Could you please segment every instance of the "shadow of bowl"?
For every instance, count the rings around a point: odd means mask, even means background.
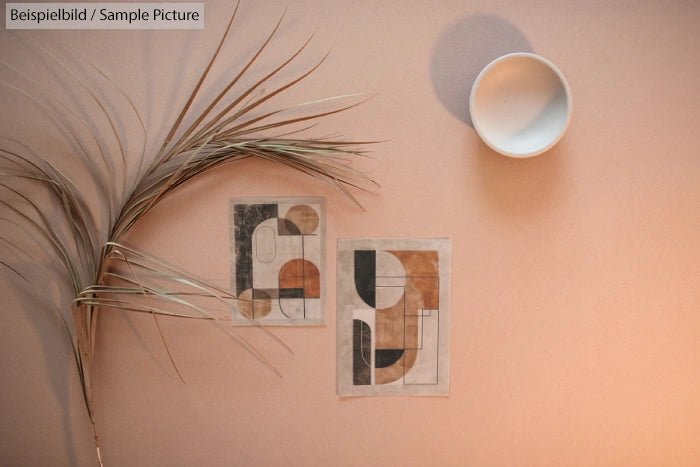
[[[475,15],[456,22],[441,35],[434,48],[431,63],[431,79],[435,93],[440,101],[450,113],[473,128],[473,124],[469,110],[469,97],[472,85],[483,68],[500,56],[515,52],[532,52],[532,48],[523,34],[512,24],[498,17],[491,15]]]

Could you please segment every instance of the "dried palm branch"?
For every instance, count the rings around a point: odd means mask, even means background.
[[[301,81],[316,70],[325,57],[305,72],[268,92],[260,91],[305,49],[310,39],[277,67],[253,84],[233,93],[278,31],[281,19],[250,59],[199,115],[193,116],[192,109],[225,41],[238,10],[237,5],[218,46],[155,154],[146,154],[146,128],[136,106],[122,90],[115,85],[143,132],[144,144],[135,170],[127,164],[128,153],[114,119],[89,85],[67,65],[39,43],[34,42],[92,101],[109,127],[118,149],[110,152],[100,138],[69,104],[42,91],[27,91],[4,80],[0,83],[28,98],[58,125],[82,162],[85,175],[107,215],[98,213],[84,186],[75,183],[46,155],[39,154],[29,146],[16,141],[0,146],[0,188],[3,193],[1,222],[10,224],[28,235],[22,237],[43,246],[60,270],[68,291],[72,323],[65,319],[60,306],[54,306],[70,341],[88,414],[93,428],[98,461],[103,464],[95,424],[92,384],[93,359],[98,341],[96,321],[99,311],[111,309],[151,314],[159,331],[158,316],[165,316],[210,320],[223,328],[247,350],[276,372],[274,368],[254,346],[225,326],[194,299],[206,298],[227,304],[238,299],[227,290],[196,277],[125,244],[124,238],[131,228],[172,191],[190,180],[215,168],[251,157],[282,164],[332,185],[354,201],[350,188],[364,188],[369,179],[349,165],[349,158],[363,154],[360,142],[349,142],[320,138],[297,138],[300,124],[352,108],[365,100],[356,95],[342,96],[279,109],[265,110],[264,104]],[[33,262],[20,241],[0,235],[0,241],[16,260],[0,260],[0,265],[33,287],[33,280],[16,265],[18,261]],[[43,187],[59,207],[61,224],[37,195],[37,186]],[[354,99],[355,103],[315,112],[314,105],[347,98]],[[25,82],[34,84],[32,79],[4,60],[1,65],[22,77]],[[118,167],[124,175],[122,186],[116,186],[111,176]],[[82,59],[94,71],[106,77],[97,67]],[[162,341],[172,363],[172,357],[161,332]],[[50,276],[54,272],[43,266],[42,272]]]

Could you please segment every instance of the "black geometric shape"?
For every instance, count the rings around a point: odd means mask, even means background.
[[[301,232],[298,226],[291,221],[287,219],[283,218],[278,218],[278,229],[279,235],[301,235]]]
[[[304,288],[279,288],[279,298],[282,299],[300,298],[304,298]]]
[[[371,307],[376,307],[376,250],[354,250],[354,280],[357,293],[364,302]]]
[[[236,295],[240,295],[245,290],[253,288],[252,253],[252,235],[258,225],[268,219],[277,217],[278,213],[278,206],[275,204],[236,204],[234,207],[234,245],[236,257],[236,275],[235,279]]]
[[[389,366],[395,363],[402,357],[404,353],[404,349],[376,349],[375,352],[375,368],[384,368]]]
[[[371,385],[371,369],[370,365],[371,359],[371,330],[368,324],[361,320],[353,319],[353,385]]]

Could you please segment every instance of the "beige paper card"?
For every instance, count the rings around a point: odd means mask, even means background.
[[[255,322],[265,325],[312,325],[325,323],[325,297],[326,293],[325,268],[325,198],[314,197],[288,198],[250,198],[234,199],[230,201],[231,279],[231,289],[238,299],[234,307],[233,320],[234,325],[249,325]]]
[[[450,239],[340,239],[338,243],[337,262],[337,391],[340,396],[365,395],[449,395],[449,334],[450,312],[451,246]]]

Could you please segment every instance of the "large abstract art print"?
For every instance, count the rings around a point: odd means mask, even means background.
[[[231,288],[237,299],[234,306],[233,323],[240,325],[260,324],[269,325],[305,325],[324,324],[325,317],[325,199],[319,197],[287,198],[248,198],[230,200]]]
[[[339,239],[337,251],[337,388],[339,396],[368,395],[449,395],[449,334],[450,312],[451,246],[450,239]]]

